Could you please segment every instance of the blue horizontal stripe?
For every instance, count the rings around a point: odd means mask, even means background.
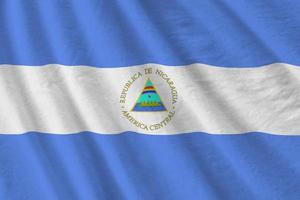
[[[106,1],[102,0],[83,1],[79,0],[67,1],[61,1],[45,0],[41,1],[29,0],[15,0],[11,1],[0,1],[0,64],[39,65],[54,63],[68,65],[87,65],[101,67],[117,67],[148,63],[158,63],[168,65],[181,65],[193,63],[204,63],[212,65],[230,67],[253,67],[278,62],[300,65],[300,22],[299,17],[300,1],[290,1],[275,0],[271,2],[258,0],[246,1],[224,0],[190,0],[187,4],[186,0],[167,0],[161,1],[145,0],[141,1],[129,0]]]
[[[259,133],[252,133],[241,135],[213,135],[198,133],[168,136],[154,136],[138,134],[130,132],[119,135],[99,135],[87,132],[73,135],[57,135],[34,133],[29,133],[22,135],[0,135],[0,199],[18,200],[23,199],[37,200],[74,199],[94,200],[103,199],[128,199],[132,200],[163,199],[203,199],[207,200],[214,199],[300,199],[300,193],[299,187],[300,181],[300,136],[278,136]]]

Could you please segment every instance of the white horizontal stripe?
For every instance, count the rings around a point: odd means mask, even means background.
[[[174,134],[190,132],[205,132],[215,134],[235,134],[256,131],[264,132],[273,134],[296,135],[300,134],[300,68],[285,64],[274,64],[258,68],[222,68],[198,64],[181,67],[170,67],[154,64],[149,64],[124,68],[96,68],[81,66],[65,66],[52,64],[47,66],[37,67],[6,65],[0,66],[0,134],[19,134],[34,131],[60,134],[77,133],[83,131],[89,131],[108,134],[119,133],[125,131],[135,131],[148,134]],[[144,73],[144,69],[150,67],[164,71],[174,82],[178,95],[175,113],[171,121],[158,130],[143,130],[132,124],[122,113],[122,104],[120,104],[120,95],[126,82],[134,74],[138,72]],[[147,76],[144,75],[133,83],[127,94],[125,109],[132,107],[143,87],[146,77],[150,77],[167,109],[172,108],[170,88],[166,81],[155,74]],[[146,113],[128,112],[140,121],[151,124],[163,120],[167,112]]]

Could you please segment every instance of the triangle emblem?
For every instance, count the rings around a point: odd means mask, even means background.
[[[157,92],[156,89],[150,79],[148,78],[143,89],[143,90],[137,99],[131,111],[146,112],[165,111],[167,111],[161,99],[161,98]]]

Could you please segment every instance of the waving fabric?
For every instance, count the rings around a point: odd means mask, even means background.
[[[299,199],[300,169],[300,43],[300,21],[298,16],[300,4],[295,1],[274,1],[194,0],[164,0],[160,1],[142,0],[97,0],[83,1],[45,0],[41,1],[1,0],[0,5],[0,200],[39,200],[82,199],[86,200],[111,199],[149,200],[154,199],[250,199]]]

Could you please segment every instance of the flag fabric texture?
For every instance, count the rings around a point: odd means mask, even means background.
[[[0,5],[0,200],[81,200],[117,199],[144,200],[161,199],[184,200],[203,199],[207,200],[222,199],[265,200],[276,199],[300,200],[300,34],[300,2],[275,0],[271,1],[197,0],[163,0],[159,1],[145,0],[97,0],[83,1],[45,0],[41,1],[1,0]]]

